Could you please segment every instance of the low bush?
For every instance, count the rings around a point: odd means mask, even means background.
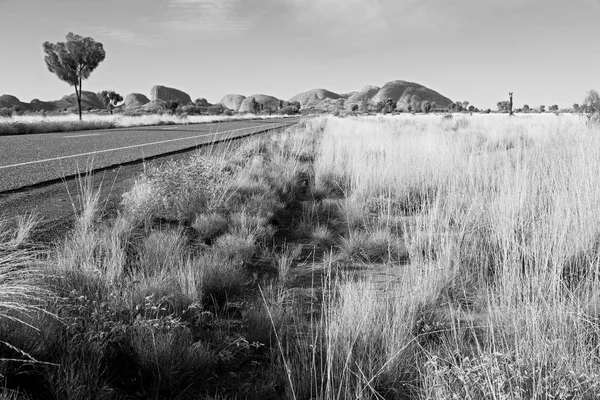
[[[11,135],[32,134],[54,132],[65,132],[87,130],[106,129],[115,128],[117,127],[114,121],[105,120],[63,121],[47,121],[41,120],[23,121],[19,120],[11,121],[0,121],[0,135]]]

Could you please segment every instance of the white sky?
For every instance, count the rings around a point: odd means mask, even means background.
[[[418,82],[455,100],[467,100],[478,107],[495,108],[497,101],[506,99],[508,91],[514,91],[516,107],[526,103],[532,106],[557,104],[566,107],[581,101],[586,91],[593,88],[600,89],[600,0],[198,0],[0,0],[0,94],[13,94],[23,101],[57,99],[73,90],[47,70],[43,60],[42,42],[61,42],[69,31],[103,42],[107,55],[105,60],[84,84],[84,90],[98,91],[110,88],[124,94],[138,92],[148,95],[152,85],[160,84],[184,90],[194,98],[203,97],[214,103],[227,93],[253,94],[263,93],[286,99],[308,89],[325,88],[339,93],[359,90],[366,84],[382,86],[387,81],[398,79]]]

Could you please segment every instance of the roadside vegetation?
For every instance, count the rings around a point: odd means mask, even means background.
[[[54,248],[40,248],[27,240],[36,218],[3,219],[0,251],[0,285],[17,293],[6,300],[0,293],[0,372],[5,398],[54,399],[235,399],[485,399],[593,399],[600,393],[599,333],[600,257],[600,186],[593,184],[600,172],[599,129],[575,116],[450,116],[324,117],[304,121],[286,131],[248,140],[236,150],[170,163],[146,171],[125,194],[117,216],[104,217],[99,195],[82,184],[77,222],[71,234]]]
[[[234,121],[250,119],[263,119],[282,118],[281,114],[272,116],[264,115],[259,116],[250,114],[226,116],[222,115],[205,116],[193,115],[182,115],[163,113],[165,114],[152,114],[131,116],[127,115],[106,115],[84,114],[82,121],[75,115],[50,116],[30,115],[0,117],[0,135],[14,135],[91,130],[135,127],[140,126],[195,124]]]

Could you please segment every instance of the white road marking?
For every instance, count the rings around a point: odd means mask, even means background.
[[[77,138],[82,137],[97,136],[101,135],[100,133],[97,133],[93,134],[89,134],[79,135],[65,136],[62,138]]]
[[[271,123],[273,124],[268,124],[248,127],[227,131],[211,133],[207,133],[200,135],[190,137],[180,138],[148,143],[108,149],[72,155],[58,157],[40,160],[26,162],[2,166],[0,166],[0,170],[10,168],[41,163],[66,159],[79,157],[103,153],[128,149],[167,143],[200,138],[201,137],[231,133],[239,131],[279,125],[283,126],[286,124]]]

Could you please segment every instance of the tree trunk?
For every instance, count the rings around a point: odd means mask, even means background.
[[[81,94],[82,80],[80,76],[79,78],[79,90],[77,98],[78,102],[79,118],[80,122],[82,119],[82,113],[81,104],[81,100],[82,92]]]
[[[79,105],[80,93],[79,95],[79,90],[77,84],[74,85],[75,89],[75,90],[77,102]],[[80,118],[81,120],[81,117]]]

